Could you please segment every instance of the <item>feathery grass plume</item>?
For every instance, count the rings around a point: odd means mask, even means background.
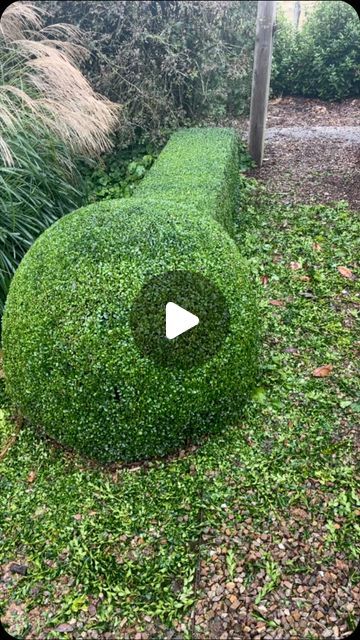
[[[10,41],[15,41],[25,37],[28,32],[34,30],[35,32],[40,30],[42,26],[42,21],[41,16],[43,12],[40,8],[36,8],[27,3],[13,3],[5,10],[1,17],[0,28],[0,33],[5,40]]]
[[[0,23],[0,49],[4,64],[4,74],[0,84],[0,111],[8,118],[8,105],[3,104],[3,85],[8,84],[23,91],[20,101],[16,100],[14,105],[17,109],[26,107],[33,111],[46,127],[67,144],[74,152],[96,155],[109,149],[111,145],[109,135],[115,128],[119,114],[120,107],[105,99],[95,92],[77,67],[88,53],[79,42],[74,42],[75,38],[80,39],[80,32],[71,25],[60,24],[42,28],[41,10],[27,3],[15,3],[5,10]],[[0,130],[2,139],[1,148],[6,147],[5,134]],[[2,158],[8,165],[9,155],[9,148]]]
[[[71,25],[59,24],[43,28],[43,10],[26,3],[16,2],[6,9],[0,20],[0,54],[1,58],[0,91],[0,316],[11,278],[20,260],[39,234],[57,219],[81,203],[80,178],[75,168],[74,157],[80,155],[97,156],[111,147],[111,133],[117,125],[120,108],[95,92],[78,68],[88,51],[81,45],[81,33]]]

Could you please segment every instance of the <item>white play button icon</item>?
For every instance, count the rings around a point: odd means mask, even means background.
[[[170,340],[187,331],[199,324],[199,318],[185,309],[172,302],[168,302],[166,305],[166,338],[170,339]]]

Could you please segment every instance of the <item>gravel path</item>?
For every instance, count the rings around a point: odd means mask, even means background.
[[[266,130],[266,140],[274,140],[284,138],[291,138],[299,140],[309,141],[319,139],[332,141],[333,140],[337,140],[341,142],[345,145],[349,144],[360,143],[360,126],[317,126],[311,127],[294,126],[290,127],[271,127]]]

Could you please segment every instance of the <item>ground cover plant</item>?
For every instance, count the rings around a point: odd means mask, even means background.
[[[244,179],[236,233],[240,251],[250,259],[252,271],[264,290],[260,316],[265,332],[262,367],[251,404],[240,422],[198,448],[182,451],[177,459],[126,468],[99,469],[54,447],[24,426],[0,462],[0,561],[5,575],[1,596],[1,619],[16,637],[98,637],[107,632],[109,638],[157,637],[214,638],[226,633],[226,624],[233,623],[233,636],[268,635],[278,638],[301,635],[305,630],[309,637],[336,637],[354,628],[358,620],[358,557],[359,541],[356,455],[359,381],[355,369],[359,281],[356,269],[359,235],[358,220],[342,202],[331,205],[286,206],[267,199],[263,206],[254,181]],[[8,416],[8,402],[2,394],[3,412],[0,422],[3,448],[16,429]]]
[[[233,227],[234,210],[238,194],[238,141],[235,132],[229,129],[196,128],[175,133],[131,199],[107,200],[89,205],[62,218],[34,243],[15,274],[6,303],[3,324],[4,365],[8,392],[17,410],[29,419],[35,428],[40,428],[60,442],[102,462],[129,461],[167,454],[213,430],[218,429],[239,412],[251,389],[257,366],[258,340],[255,287],[250,278],[247,265],[225,227]],[[174,270],[199,272],[219,289],[226,302],[231,320],[229,332],[220,351],[197,367],[184,370],[166,368],[139,353],[131,328],[132,304],[151,277]],[[165,307],[162,286],[152,292],[151,311],[155,304],[162,328]],[[141,312],[150,317],[143,340],[152,340],[155,312],[146,310],[150,302]],[[187,299],[202,300],[202,295],[195,293],[193,280],[187,284]]]
[[[114,199],[131,197],[138,184],[143,178],[152,165],[158,154],[156,149],[140,145],[131,146],[127,149],[118,149],[116,139],[113,150],[95,161],[90,159],[83,159],[76,164],[82,178],[83,190],[83,199],[82,204],[88,204],[105,199]]]

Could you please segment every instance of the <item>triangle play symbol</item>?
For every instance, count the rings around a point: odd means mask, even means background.
[[[172,302],[168,302],[166,305],[166,338],[173,339],[199,324],[199,318],[185,309]]]

